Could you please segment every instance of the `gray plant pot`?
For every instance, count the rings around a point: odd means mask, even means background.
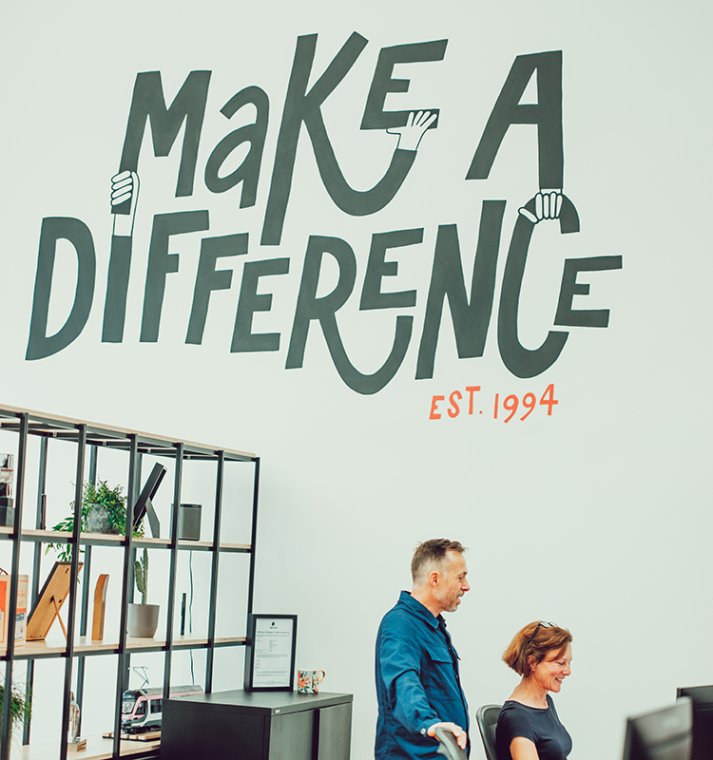
[[[86,520],[86,526],[87,532],[94,533],[116,533],[116,530],[110,528],[108,512],[104,506],[98,504],[94,504],[88,509]]]
[[[161,606],[153,604],[136,604],[132,603],[128,605],[127,618],[127,632],[129,636],[140,638],[152,638],[155,634],[158,624],[159,610]]]

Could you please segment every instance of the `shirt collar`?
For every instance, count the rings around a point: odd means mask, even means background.
[[[410,592],[402,590],[399,599],[399,604],[403,606],[412,614],[422,619],[429,624],[432,628],[436,629],[441,625],[445,627],[445,621],[442,615],[435,616],[421,603],[412,596]]]

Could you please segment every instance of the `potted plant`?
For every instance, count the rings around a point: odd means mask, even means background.
[[[126,499],[122,492],[122,488],[119,484],[111,488],[103,479],[96,484],[91,482],[84,483],[80,516],[80,528],[82,532],[118,534],[124,534],[126,527]],[[51,530],[72,532],[74,528],[74,503],[71,502],[72,513],[54,526]],[[47,548],[54,548],[58,553],[59,559],[66,562],[71,560],[71,546],[51,544]],[[141,530],[134,535],[143,535]]]
[[[153,638],[158,625],[159,605],[147,603],[148,571],[149,567],[148,552],[144,547],[141,556],[134,562],[134,573],[136,585],[141,597],[141,603],[129,603],[127,614],[127,633],[131,636],[141,638]]]
[[[13,685],[11,692],[10,703],[10,716],[11,732],[18,730],[25,718],[30,716],[30,699],[23,691]],[[4,684],[0,684],[0,707],[4,700]],[[2,716],[0,711],[0,731],[2,727]]]

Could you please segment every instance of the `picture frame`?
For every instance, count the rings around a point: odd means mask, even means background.
[[[37,600],[28,617],[26,635],[27,641],[41,640],[45,639],[56,617],[59,619],[61,629],[66,639],[67,632],[59,612],[70,592],[71,562],[56,561],[38,595]],[[77,576],[78,578],[84,563],[78,562]]]
[[[252,614],[249,616],[245,660],[244,687],[245,691],[293,691],[294,685],[297,627],[297,614]]]
[[[143,487],[133,507],[133,529],[138,530],[144,517],[147,516],[152,535],[157,539],[160,535],[160,522],[153,507],[152,501],[166,473],[166,468],[159,463],[156,463],[149,474]]]

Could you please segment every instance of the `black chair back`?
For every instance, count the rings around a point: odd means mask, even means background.
[[[502,705],[497,704],[483,705],[477,710],[476,719],[486,753],[487,760],[497,760],[496,753],[495,731],[497,722]]]

